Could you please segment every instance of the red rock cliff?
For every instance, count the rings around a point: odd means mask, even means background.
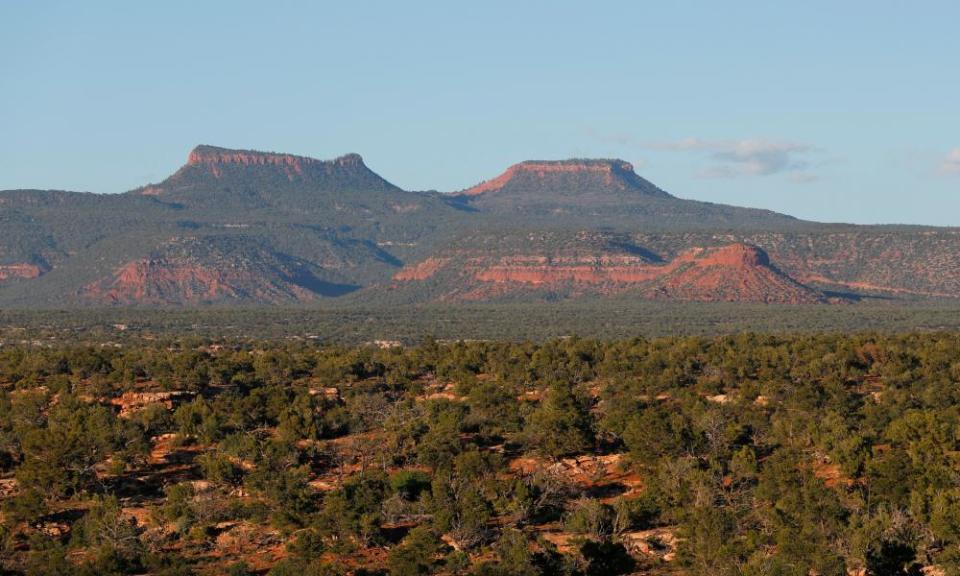
[[[496,192],[516,183],[526,187],[535,186],[539,183],[549,187],[563,186],[563,177],[586,177],[592,179],[599,185],[613,190],[646,189],[655,188],[636,174],[633,167],[630,163],[620,160],[573,159],[558,161],[528,161],[513,165],[499,176],[463,191],[462,195],[473,196],[491,192]]]
[[[0,281],[15,278],[31,279],[36,278],[43,274],[44,270],[37,265],[25,263],[16,263],[18,264],[0,265]]]
[[[192,150],[188,157],[187,165],[193,166],[202,165],[230,165],[257,166],[255,165],[289,167],[300,173],[304,166],[330,164],[347,167],[352,166],[359,166],[363,164],[362,158],[357,154],[348,154],[331,161],[325,161],[313,158],[294,155],[244,150],[235,150],[202,145]]]

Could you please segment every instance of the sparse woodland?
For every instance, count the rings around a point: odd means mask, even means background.
[[[0,572],[14,574],[259,574],[307,576],[349,574],[549,575],[686,574],[701,576],[960,574],[960,333],[920,335],[742,336],[598,341],[572,338],[535,343],[480,342],[440,343],[429,339],[414,348],[345,347],[273,342],[218,343],[187,339],[48,346],[20,344],[0,347]]]

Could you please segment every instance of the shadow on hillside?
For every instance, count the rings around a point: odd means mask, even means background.
[[[359,285],[335,283],[322,280],[308,271],[302,270],[289,277],[289,281],[299,286],[307,289],[316,294],[327,297],[336,297],[345,295],[355,291],[361,288]]]
[[[608,244],[613,248],[620,249],[627,253],[644,259],[653,263],[665,263],[665,260],[658,254],[641,246],[629,242],[621,241],[612,241]]]
[[[862,294],[848,291],[822,290],[820,291],[828,298],[839,298],[853,302],[870,301],[899,301],[901,299],[894,296],[869,294]]]

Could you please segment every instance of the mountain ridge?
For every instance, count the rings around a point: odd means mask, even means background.
[[[483,301],[631,298],[654,300],[795,303],[854,301],[861,299],[960,298],[960,228],[822,224],[768,211],[677,198],[637,174],[630,163],[615,159],[574,159],[519,162],[492,179],[454,193],[404,191],[369,168],[358,153],[325,160],[290,154],[199,145],[190,151],[184,164],[166,179],[118,195],[22,190],[0,192],[0,305],[16,307],[130,305],[162,306],[315,304],[334,299],[370,304]]]

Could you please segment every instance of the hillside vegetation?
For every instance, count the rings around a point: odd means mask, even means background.
[[[924,335],[742,336],[601,341],[574,338],[535,343],[425,341],[417,347],[344,347],[288,343],[161,340],[130,345],[5,345],[0,351],[0,560],[5,574],[331,574],[596,575],[637,574],[743,575],[960,574],[960,336],[953,332]]]

